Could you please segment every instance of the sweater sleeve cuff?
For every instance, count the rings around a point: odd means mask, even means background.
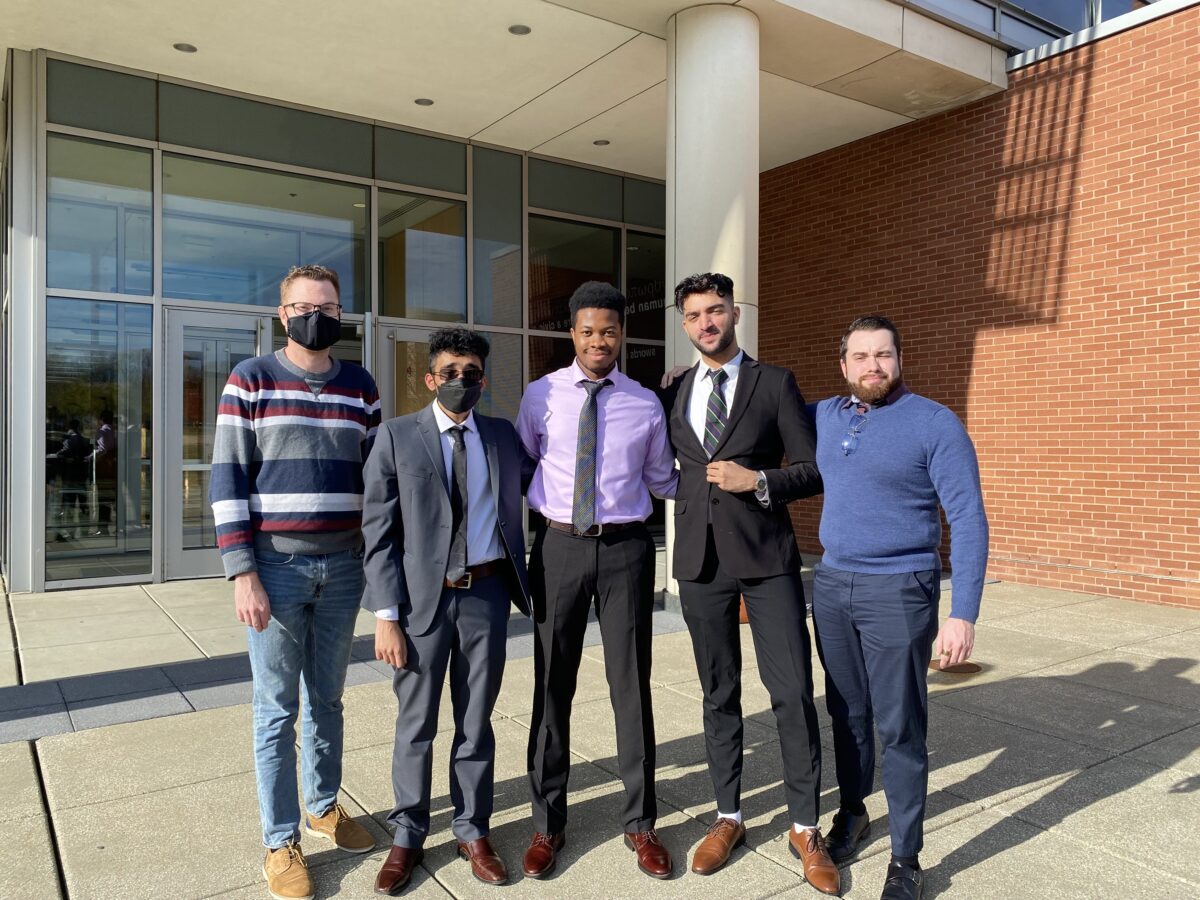
[[[249,548],[229,550],[221,557],[227,580],[233,580],[237,575],[258,571],[253,549]]]

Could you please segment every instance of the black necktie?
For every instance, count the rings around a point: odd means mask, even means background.
[[[608,378],[598,382],[580,381],[588,395],[580,413],[577,444],[577,458],[574,485],[572,513],[572,523],[579,532],[588,532],[595,525],[597,445],[597,395],[602,388],[612,383]]]
[[[450,495],[453,535],[449,553],[446,577],[449,581],[458,581],[465,575],[467,563],[467,513],[466,509],[467,487],[467,458],[464,437],[465,427],[456,425],[448,430],[453,443],[452,454],[452,473],[450,481]]]

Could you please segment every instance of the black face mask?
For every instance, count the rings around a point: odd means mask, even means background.
[[[341,324],[339,319],[324,314],[317,310],[304,315],[293,315],[288,318],[286,330],[289,337],[304,348],[313,351],[321,351],[335,344],[340,338]]]
[[[443,382],[437,389],[437,397],[439,402],[447,411],[457,414],[465,413],[473,408],[480,399],[483,387],[480,381],[473,382],[468,384],[461,378]]]

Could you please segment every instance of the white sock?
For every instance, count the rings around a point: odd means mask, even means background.
[[[717,817],[727,819],[733,821],[737,824],[742,824],[743,820],[742,814],[740,810],[733,813],[723,813],[718,811]]]
[[[793,823],[793,826],[796,833],[800,833],[807,830],[813,829],[817,826],[806,825],[802,825],[797,823]]]

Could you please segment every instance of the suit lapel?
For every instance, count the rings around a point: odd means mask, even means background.
[[[431,407],[427,406],[418,413],[416,419],[421,438],[435,470],[439,476],[440,482],[448,497],[449,491],[447,476],[441,443],[441,439]]]
[[[482,443],[485,450],[489,471],[489,480],[496,508],[498,512],[500,508],[499,475],[499,449],[489,418],[476,413],[473,417]]]
[[[739,367],[735,393],[726,424],[713,454],[714,460],[723,448],[738,421],[744,413],[748,405],[760,375],[760,370],[757,361],[746,355]]]
[[[697,454],[702,458],[706,457],[703,448],[692,427],[689,414],[691,395],[697,379],[698,363],[684,375],[677,393],[672,413],[675,423],[672,433],[680,436],[683,443],[687,444],[693,455]],[[677,450],[679,446],[678,440],[676,444]]]

